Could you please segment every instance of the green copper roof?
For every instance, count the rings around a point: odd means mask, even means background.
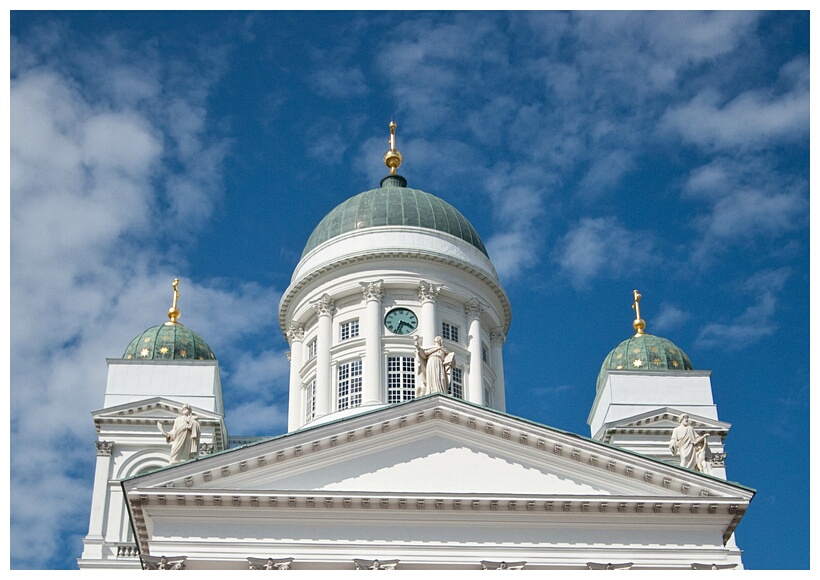
[[[133,339],[127,348],[123,356],[124,359],[161,360],[214,360],[215,356],[206,342],[196,333],[177,323],[166,323],[148,329]]]
[[[302,253],[303,257],[316,247],[333,238],[352,231],[376,226],[416,226],[451,234],[469,243],[486,255],[488,254],[475,229],[460,212],[447,202],[426,192],[405,187],[406,182],[402,176],[390,176],[382,180],[381,187],[361,193],[343,202],[326,215],[313,231]]]
[[[668,370],[672,371],[683,370],[693,370],[693,366],[687,355],[672,342],[664,338],[648,334],[644,334],[631,337],[621,343],[611,351],[604,361],[598,376],[596,390],[602,387],[607,370],[651,371]]]

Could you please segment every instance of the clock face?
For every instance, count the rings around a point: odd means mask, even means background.
[[[387,313],[384,320],[385,325],[388,330],[394,334],[405,335],[411,333],[417,328],[418,320],[415,314],[410,310],[406,308],[395,308]]]

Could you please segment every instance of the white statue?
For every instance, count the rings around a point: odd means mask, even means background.
[[[705,472],[705,459],[706,441],[707,435],[698,436],[694,430],[689,424],[689,416],[684,413],[681,417],[679,426],[673,429],[669,445],[670,451],[680,457],[680,465],[683,467],[703,472]],[[698,455],[699,449],[701,452],[700,462]]]
[[[446,350],[443,346],[441,337],[437,336],[434,340],[434,346],[426,349],[421,346],[421,338],[417,335],[414,342],[418,359],[418,372],[422,377],[423,386],[418,389],[417,396],[435,393],[448,393],[450,381],[450,372],[455,363],[455,354]]]
[[[171,431],[167,432],[164,431],[160,422],[157,422],[157,426],[166,438],[166,442],[171,443],[170,463],[174,463],[198,457],[199,448],[200,430],[200,425],[197,419],[192,413],[191,406],[186,402],[181,409],[181,415],[176,418]]]

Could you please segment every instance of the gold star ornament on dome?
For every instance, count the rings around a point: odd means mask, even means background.
[[[633,366],[637,368],[639,368],[643,365],[643,361],[640,359],[635,359],[633,362]]]

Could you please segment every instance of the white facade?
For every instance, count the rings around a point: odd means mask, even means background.
[[[279,323],[290,344],[288,434],[229,448],[217,361],[110,360],[104,409],[93,413],[99,435],[94,497],[80,568],[181,567],[189,569],[279,568],[325,570],[368,568],[477,570],[482,568],[567,569],[627,568],[642,569],[742,568],[741,554],[732,537],[755,492],[726,480],[724,440],[731,425],[719,421],[708,371],[608,371],[589,414],[592,439],[506,415],[503,345],[511,320],[510,304],[490,261],[477,245],[434,228],[395,225],[363,227],[335,235],[304,254],[279,305]],[[414,340],[428,348],[439,335],[456,358],[449,393],[416,397],[419,382]],[[196,460],[168,465],[169,448],[155,422],[170,423],[188,402],[202,425],[204,449]],[[685,413],[698,433],[708,435],[709,472],[682,469],[669,448],[669,437]],[[404,326],[391,326],[389,314],[400,308]]]
[[[187,569],[247,569],[249,559],[289,560],[293,569],[354,569],[354,560],[398,560],[397,569],[481,569],[482,563],[523,562],[526,570],[584,569],[610,564],[638,569],[690,569],[695,565],[742,567],[739,550],[728,541],[753,494],[751,490],[590,440],[441,395],[433,395],[299,431],[288,435],[124,481],[124,485],[142,554],[185,556]]]
[[[219,368],[216,361],[142,360],[108,359],[108,374],[104,408],[92,413],[98,437],[96,444],[97,457],[88,536],[83,539],[84,549],[78,564],[81,569],[108,568],[141,568],[120,481],[169,465],[169,447],[157,426],[158,421],[167,431],[185,403],[190,404],[202,427],[200,447],[203,453],[213,453],[227,448],[227,434],[225,429]]]

